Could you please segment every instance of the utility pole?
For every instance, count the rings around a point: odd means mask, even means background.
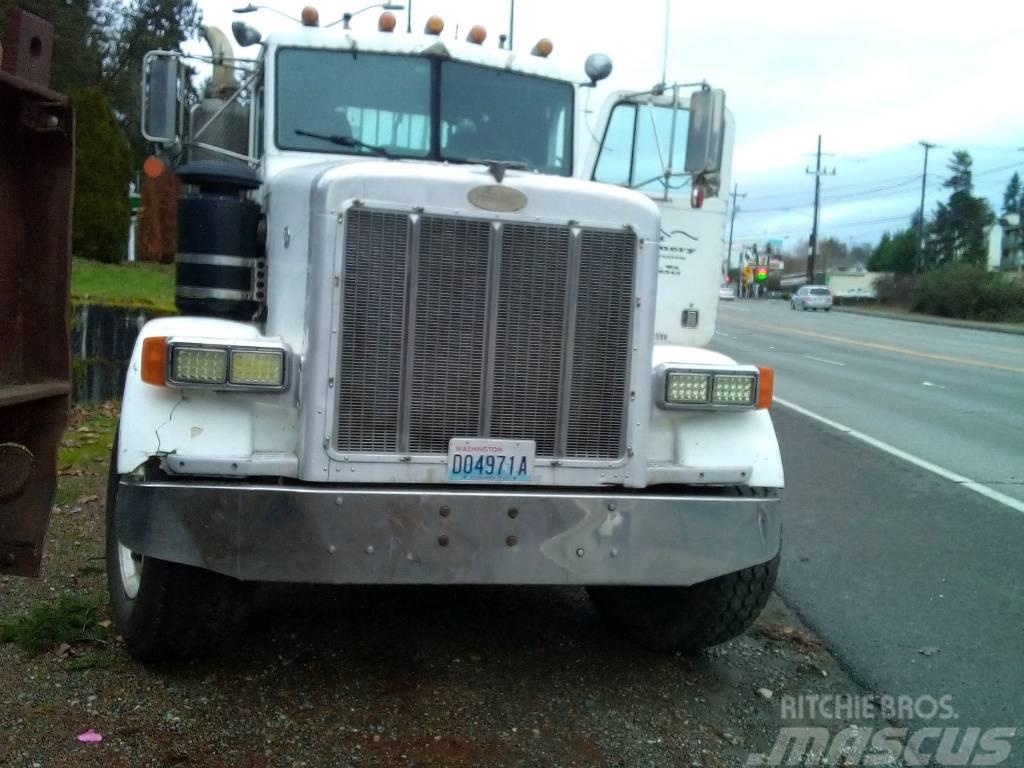
[[[815,189],[813,222],[810,243],[810,252],[808,257],[806,278],[808,284],[814,284],[815,264],[818,253],[820,201],[820,181],[822,175],[835,175],[835,167],[830,171],[821,168],[822,149],[822,138],[819,133],[817,144],[816,165],[814,172],[807,168],[806,173],[815,176]]]
[[[923,267],[924,239],[924,228],[925,212],[924,212],[929,151],[938,145],[924,141],[919,141],[919,143],[924,149],[924,165],[922,177],[921,192],[921,200],[919,212],[918,231],[916,255],[913,272],[916,276]]]
[[[729,235],[727,255],[727,276],[731,270],[731,256],[733,241],[733,234],[736,214],[737,212],[737,198],[745,198],[747,194],[738,194],[738,184],[734,184],[734,189],[730,196],[732,199],[732,208],[731,213]]]

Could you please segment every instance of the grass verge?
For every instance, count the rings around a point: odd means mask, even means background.
[[[115,264],[103,263],[81,258],[72,258],[72,281],[71,290],[72,300],[77,303],[101,303],[111,305],[152,309],[160,312],[175,313],[174,298],[174,265],[146,263]]]

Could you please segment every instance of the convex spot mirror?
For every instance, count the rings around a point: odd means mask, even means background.
[[[585,73],[589,80],[591,85],[605,79],[611,74],[613,66],[611,59],[607,55],[600,53],[594,53],[587,57],[585,64]]]

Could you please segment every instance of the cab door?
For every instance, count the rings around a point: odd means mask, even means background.
[[[591,180],[634,189],[648,195],[661,209],[661,243],[656,307],[655,336],[657,343],[704,347],[713,337],[718,312],[718,290],[723,273],[726,197],[729,181],[733,127],[732,118],[727,112],[720,171],[711,178],[698,179],[704,193],[700,204],[693,198],[694,176],[685,172],[690,116],[689,99],[668,91],[662,94],[631,94],[620,92],[609,97],[594,129],[588,170]]]

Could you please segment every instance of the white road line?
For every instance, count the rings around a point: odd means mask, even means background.
[[[809,355],[802,355],[804,358],[832,365],[839,366],[845,366],[845,363],[822,358]]]
[[[820,415],[789,401],[774,396],[773,402],[808,417],[882,451],[959,485],[967,489],[993,500],[1018,512],[1024,513],[1024,502],[995,490],[985,485],[902,450],[896,447]]]

